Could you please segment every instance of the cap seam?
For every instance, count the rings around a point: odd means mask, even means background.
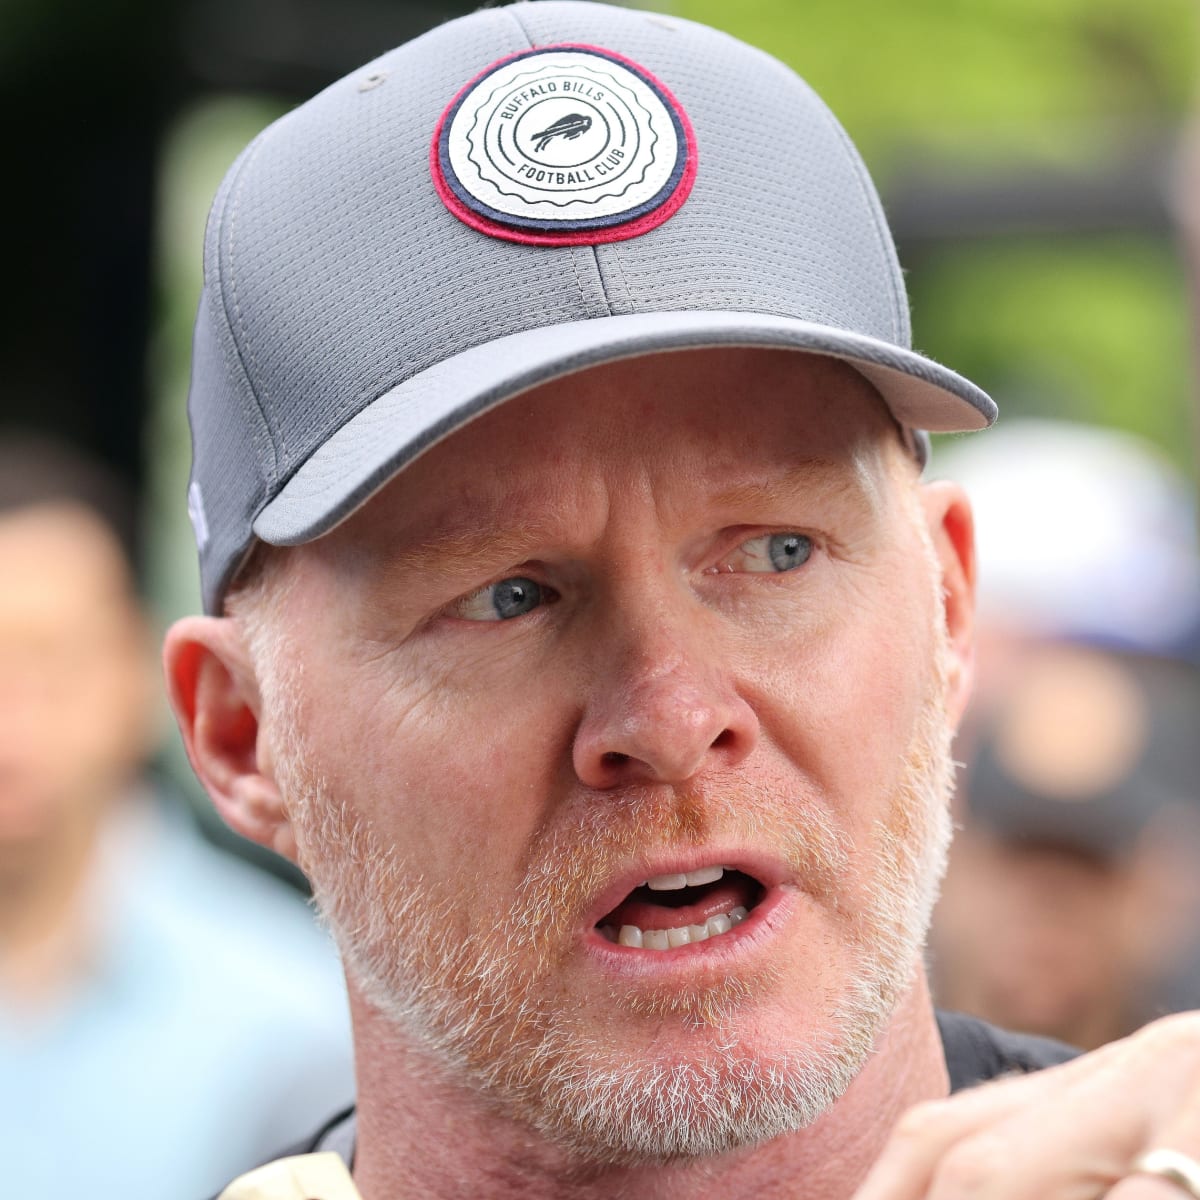
[[[601,294],[607,311],[606,315],[616,315],[611,299],[608,294],[603,270],[600,265],[596,245],[590,244],[590,249]],[[582,309],[585,317],[591,317],[597,315],[591,311],[586,289],[579,273],[579,259],[573,249],[571,257],[573,275],[579,291]],[[514,8],[510,8],[506,11],[529,44],[529,49],[537,49],[538,43],[530,31],[521,20]]]
[[[529,49],[536,49],[537,43],[530,32],[526,27],[512,7],[504,10],[517,26],[521,34],[529,44]]]
[[[249,383],[249,378],[239,352],[231,327],[228,340],[218,334],[217,339],[223,363],[227,372],[232,373],[235,368],[233,359],[236,358],[236,367]],[[269,428],[261,422],[259,428],[252,431],[251,435],[257,447],[261,447],[264,442],[270,447],[273,481],[278,480],[278,467],[275,447],[271,437]],[[261,405],[256,397],[251,383],[251,394],[261,414]],[[231,344],[233,348],[232,356],[229,348]],[[268,493],[268,489],[264,488],[264,496]],[[228,314],[226,314],[226,324],[228,325]]]
[[[892,269],[889,273],[889,287],[893,301],[892,326],[892,339],[899,343],[911,339],[911,332],[905,339],[903,325],[903,317],[907,312],[907,302],[897,289],[898,259],[889,235],[885,233],[884,214],[870,184],[865,165],[848,134],[836,117],[821,101],[829,115],[839,140],[847,152],[857,183],[869,210],[880,248]]]
[[[597,266],[605,296],[609,301],[610,315],[620,315],[621,312],[630,313],[634,311],[634,305],[630,288],[624,272],[623,262],[617,245],[613,244],[606,259],[610,260],[615,280],[622,294],[622,307],[616,310],[608,294],[608,280],[606,270],[600,259],[599,248],[593,245],[592,249],[596,256]]]
[[[230,196],[246,162],[255,152],[255,147],[265,136],[265,131],[247,148],[234,170],[236,174],[223,184],[206,227],[206,243],[205,284],[201,303],[208,306],[212,314],[214,337],[218,346],[226,377],[234,384],[239,375],[244,380],[259,411],[259,422],[254,422],[251,415],[247,413],[248,434],[254,445],[258,463],[265,472],[268,457],[273,464],[277,454],[270,429],[239,348],[225,296],[225,288],[221,262],[224,219]],[[209,277],[207,257],[209,245],[215,257],[213,277]]]
[[[279,458],[280,450],[287,454],[286,440],[270,421],[256,382],[256,376],[261,370],[244,324],[238,291],[234,244],[242,190],[248,168],[266,143],[268,130],[261,135],[240,167],[238,178],[232,190],[228,227],[229,289],[233,310],[231,318],[223,279],[221,291],[227,322],[233,335],[234,346],[272,448],[271,483],[274,487],[279,482]],[[253,366],[254,374],[247,368],[246,359],[247,354]],[[218,271],[220,262],[218,249]]]
[[[588,302],[586,290],[579,271],[579,256],[577,247],[571,247],[571,254],[572,272],[579,292],[582,310],[585,317],[595,315],[588,311],[590,307]],[[608,315],[612,315],[612,309],[605,290],[603,276],[596,261],[596,269],[601,292],[604,298],[605,306],[608,310]],[[581,247],[586,250],[590,249],[594,260],[595,258],[595,247]]]

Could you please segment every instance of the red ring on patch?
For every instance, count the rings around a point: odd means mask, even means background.
[[[688,198],[697,175],[698,157],[695,132],[683,107],[667,86],[636,62],[616,52],[585,44],[563,43],[517,52],[495,61],[464,85],[450,102],[437,122],[430,149],[430,170],[438,196],[453,215],[468,226],[491,237],[529,245],[550,246],[603,244],[635,238],[670,220]],[[517,61],[564,51],[589,55],[614,63],[633,74],[657,96],[675,128],[677,157],[663,186],[650,198],[625,211],[597,218],[530,218],[501,212],[476,197],[455,174],[448,146],[452,122],[462,105],[491,75]]]

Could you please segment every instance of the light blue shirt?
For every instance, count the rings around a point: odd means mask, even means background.
[[[36,1018],[0,1004],[0,1191],[16,1200],[204,1200],[236,1176],[302,1137],[353,1097],[349,1025],[341,973],[331,944],[302,900],[284,885],[208,846],[185,822],[133,804],[107,843],[88,892],[97,939],[91,969],[70,995]]]

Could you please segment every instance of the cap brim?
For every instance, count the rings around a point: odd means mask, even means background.
[[[355,511],[407,463],[479,414],[535,386],[598,364],[664,351],[727,346],[795,349],[836,357],[851,364],[876,387],[901,426],[938,432],[977,430],[993,423],[997,408],[989,396],[961,376],[917,354],[873,338],[794,319],[755,313],[697,311],[648,313],[606,317],[530,329],[473,348],[445,360],[388,391],[347,422],[305,461],[252,522],[256,536],[273,545],[296,545],[322,536]]]

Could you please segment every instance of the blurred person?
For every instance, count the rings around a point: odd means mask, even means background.
[[[82,1196],[129,1200],[191,1200],[298,1134],[323,1111],[330,1094],[352,1095],[347,1022],[332,949],[292,890],[207,845],[180,808],[144,771],[157,740],[160,707],[151,651],[153,635],[135,589],[132,565],[134,512],[116,479],[79,453],[40,437],[0,433],[0,1194],[32,1200],[75,1200]]]
[[[1200,1001],[1200,992],[1176,995],[1185,980],[1180,964],[1195,960],[1198,900],[1195,866],[1200,850],[1197,786],[1200,774],[1200,682],[1189,664],[1076,643],[1040,641],[1026,648],[1019,671],[973,724],[958,806],[963,826],[956,838],[931,938],[934,993],[939,1003],[1003,1025],[1091,1048],[1123,1036],[1175,1006]]]
[[[1158,449],[1126,432],[1060,421],[1021,418],[993,432],[986,444],[958,442],[938,447],[936,469],[962,482],[972,495],[979,541],[979,613],[976,697],[956,746],[964,767],[956,812],[964,827],[952,850],[944,895],[933,920],[934,972],[938,1000],[1010,1025],[1091,1046],[1128,1031],[1153,1016],[1200,1001],[1200,900],[1195,883],[1195,828],[1200,805],[1200,719],[1195,668],[1186,661],[1187,641],[1200,613],[1200,574],[1193,489]]]
[[[996,414],[983,391],[912,349],[904,281],[870,177],[841,127],[796,74],[761,52],[695,23],[635,9],[547,0],[483,10],[419,37],[336,83],[265,130],[229,170],[209,217],[189,405],[195,457],[189,489],[206,612],[175,623],[163,651],[173,706],[194,767],[227,822],[303,865],[343,954],[359,1070],[357,1101],[288,1156],[233,1183],[228,1200],[430,1197],[891,1200],[972,1195],[1146,1200],[1200,1189],[1200,1016],[1167,1021],[1091,1054],[933,1011],[921,954],[949,835],[950,740],[971,689],[974,571],[970,507],[958,486],[921,480],[928,430],[982,429]]]
[[[1197,551],[1196,490],[1159,448],[1132,433],[1087,424],[1040,418],[1017,418],[993,430],[985,440],[948,439],[935,447],[932,472],[962,482],[972,497],[979,550],[979,668],[976,701],[985,703],[993,685],[1000,689],[1021,660],[1021,648],[1043,639],[1067,638],[1152,655],[1176,656],[1200,621],[1200,556]]]

